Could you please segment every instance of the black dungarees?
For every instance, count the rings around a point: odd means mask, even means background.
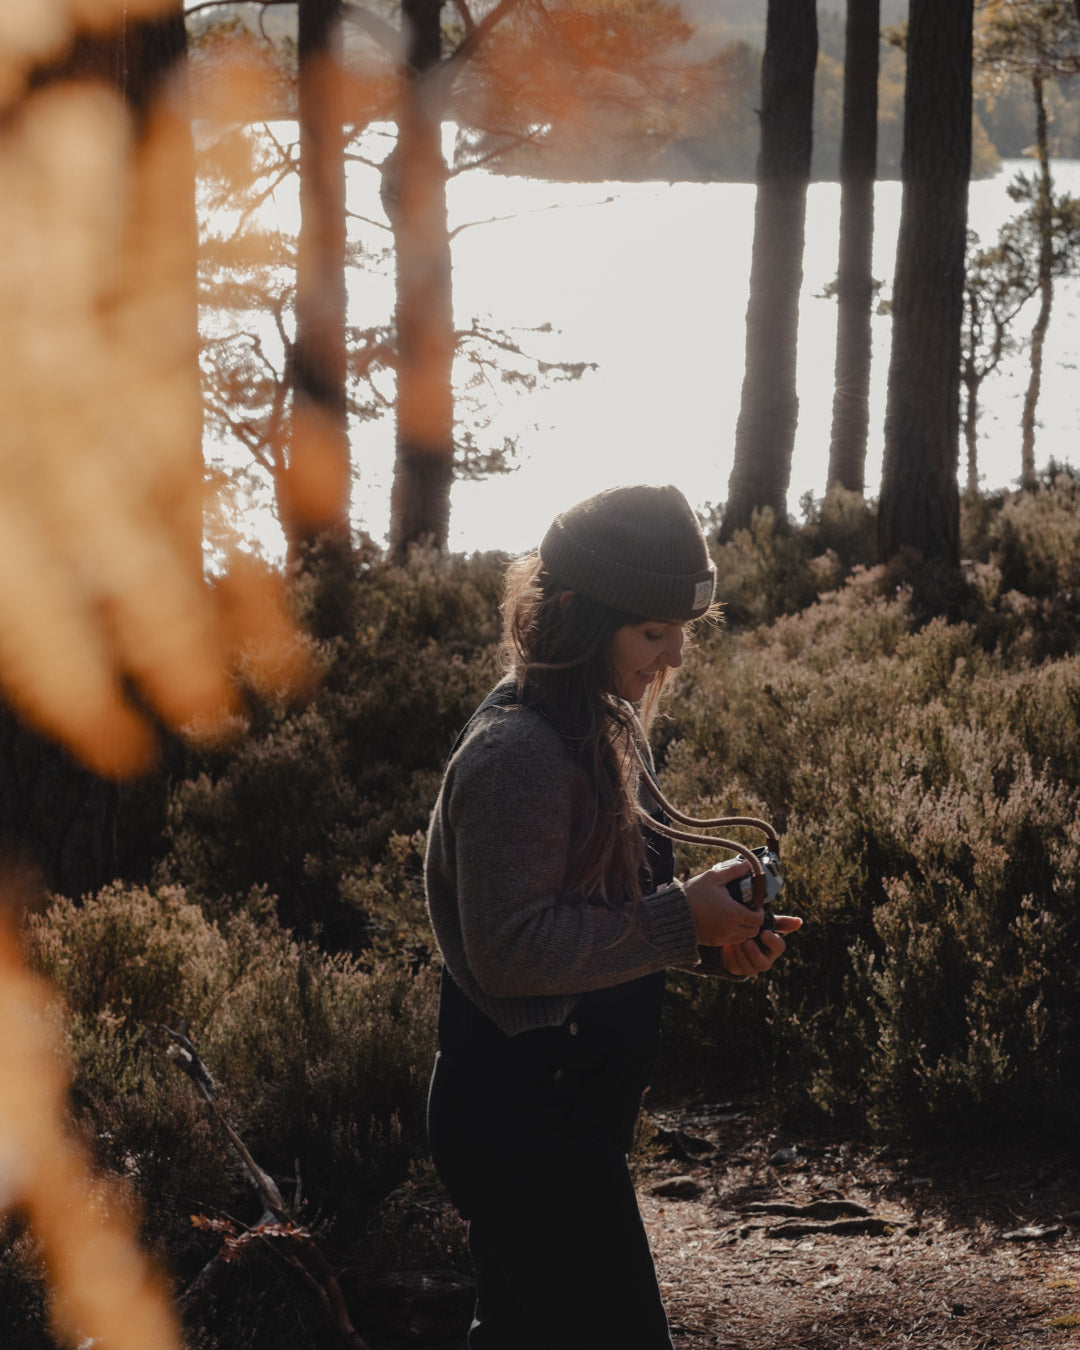
[[[477,1304],[468,1344],[473,1350],[671,1350],[671,1340],[626,1161],[641,1100],[658,1050],[664,972],[583,994],[565,1024],[508,1037],[466,997],[444,969],[440,996],[439,1045],[429,1098],[429,1136],[436,1169],[461,1213],[469,1220],[469,1242],[477,1277]],[[670,839],[645,830],[653,890],[673,879],[673,859]],[[503,707],[513,700],[513,690],[500,689],[495,696]]]

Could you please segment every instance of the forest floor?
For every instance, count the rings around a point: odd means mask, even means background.
[[[778,1133],[749,1102],[649,1108],[654,1136],[635,1166],[639,1201],[655,1257],[676,1350],[841,1350],[876,1347],[904,1350],[1080,1350],[1080,1153],[992,1150],[958,1140],[936,1154],[903,1153],[821,1138],[803,1140]],[[392,1287],[388,1308],[397,1334],[370,1340],[371,1350],[463,1350],[472,1301],[472,1282],[461,1272],[429,1270]]]
[[[652,1113],[657,1134],[639,1181],[639,1193],[677,1350],[840,1350],[847,1347],[901,1347],[905,1350],[975,1350],[1080,1346],[1080,1160],[1075,1153],[1056,1156],[956,1148],[931,1156],[858,1148],[842,1141],[801,1141],[764,1133],[751,1108],[728,1104]]]

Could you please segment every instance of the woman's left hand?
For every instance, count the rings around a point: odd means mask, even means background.
[[[802,919],[794,916],[776,915],[776,931],[762,930],[758,936],[737,944],[727,945],[722,948],[722,961],[729,973],[735,976],[752,976],[770,969],[787,947],[782,934],[793,933],[802,926]]]

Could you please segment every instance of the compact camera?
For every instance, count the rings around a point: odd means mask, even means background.
[[[761,863],[764,871],[765,887],[765,901],[763,907],[764,918],[762,924],[762,931],[775,931],[775,918],[772,903],[782,888],[783,881],[777,853],[771,847],[759,847],[752,851]],[[752,908],[752,874],[748,874],[727,882],[726,887],[733,898]]]

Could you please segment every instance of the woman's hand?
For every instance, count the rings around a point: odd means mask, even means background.
[[[744,859],[735,859],[690,879],[684,886],[700,945],[721,948],[723,965],[734,976],[751,976],[769,970],[786,948],[782,934],[794,932],[803,925],[800,917],[776,915],[776,931],[762,930],[763,914],[761,908],[751,908],[734,898],[727,889],[727,883],[746,875],[751,868]]]
[[[769,970],[785,949],[786,945],[781,934],[794,932],[802,926],[802,919],[794,916],[777,915],[775,919],[776,931],[763,931],[754,939],[722,944],[722,960],[726,969],[734,976],[751,976]]]
[[[754,938],[760,931],[764,916],[761,908],[751,908],[734,898],[727,888],[727,883],[746,875],[751,869],[745,859],[736,859],[693,877],[683,885],[690,907],[699,945],[713,947],[737,946]]]

